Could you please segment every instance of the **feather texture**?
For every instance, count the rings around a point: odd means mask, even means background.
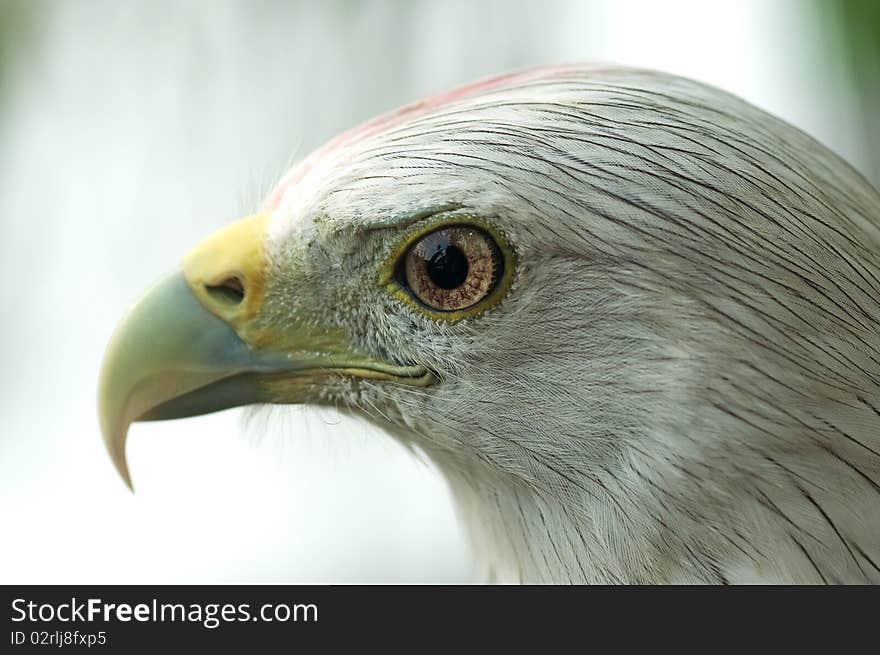
[[[426,390],[343,378],[327,389],[327,399],[366,416],[427,453],[447,476],[489,580],[549,582],[880,582],[880,195],[851,167],[806,134],[733,96],[695,82],[654,72],[608,67],[570,66],[507,76],[396,113],[308,158],[270,197],[273,274],[270,320],[281,321],[301,303],[316,303],[289,274],[293,260],[321,290],[322,307],[365,349],[425,364],[442,382]],[[440,214],[480,216],[501,231],[518,256],[513,286],[499,306],[455,324],[433,320],[396,301],[374,284],[375,268],[412,220],[432,208]]]

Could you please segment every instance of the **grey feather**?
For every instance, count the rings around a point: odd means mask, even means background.
[[[439,374],[442,383],[426,389],[341,379],[327,396],[422,449],[447,476],[489,578],[500,582],[880,582],[880,196],[856,171],[811,137],[737,98],[702,84],[658,73],[617,68],[574,66],[515,76],[421,109],[327,152],[285,190],[272,215],[275,321],[314,300],[284,274],[292,260],[320,283],[323,304],[363,348],[423,363]],[[500,304],[479,317],[449,324],[424,317],[375,286],[375,267],[388,253],[407,218],[432,207],[483,217],[503,233],[518,254],[514,285]]]

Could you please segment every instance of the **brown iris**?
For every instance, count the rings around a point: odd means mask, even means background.
[[[502,274],[503,260],[498,247],[489,235],[475,227],[458,225],[438,229],[424,236],[412,245],[406,253],[398,273],[400,281],[425,306],[438,311],[456,311],[473,306],[494,290]]]

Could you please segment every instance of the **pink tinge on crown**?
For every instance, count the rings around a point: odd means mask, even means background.
[[[475,82],[458,88],[402,107],[366,122],[341,134],[310,154],[301,162],[289,171],[271,193],[263,205],[262,211],[271,211],[277,208],[286,190],[298,182],[323,158],[333,152],[403,123],[406,119],[412,119],[427,113],[431,110],[457,100],[484,92],[497,90],[518,83],[533,80],[550,78],[578,68],[578,66],[556,66],[535,69],[496,76]]]

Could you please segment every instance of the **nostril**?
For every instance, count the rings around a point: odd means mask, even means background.
[[[225,279],[217,285],[205,285],[205,289],[210,296],[215,299],[226,304],[238,305],[244,300],[245,290],[242,281],[236,275]]]

